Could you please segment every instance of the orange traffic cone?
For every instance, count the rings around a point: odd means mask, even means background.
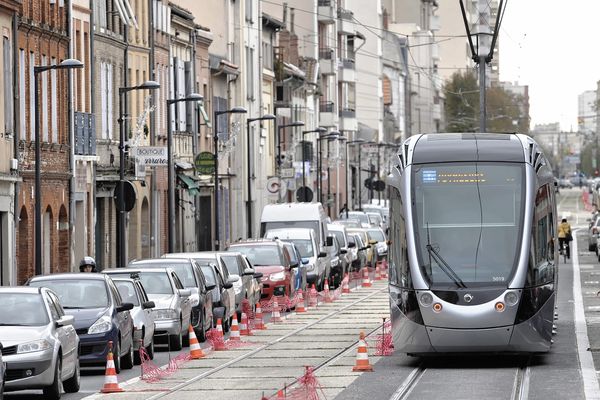
[[[256,306],[255,317],[255,324],[254,328],[258,330],[266,330],[267,328],[264,323],[263,318],[262,308],[260,302],[257,302]]]
[[[199,359],[205,357],[205,355],[203,352],[193,328],[190,324],[189,329],[189,336],[190,358],[193,359]]]
[[[371,287],[372,285],[369,278],[369,274],[368,267],[364,267],[363,272],[362,287]]]
[[[330,295],[329,284],[328,285],[328,280],[326,277],[324,284],[324,300],[326,303],[330,303],[334,301],[333,300]]]
[[[365,341],[365,336],[364,332],[361,332],[360,335],[356,359],[356,364],[351,371],[358,372],[373,372],[373,366],[369,363],[368,356],[368,352],[367,345]]]
[[[318,294],[316,290],[315,284],[313,284],[310,290],[309,295],[309,306],[312,307],[316,307],[318,304]]]
[[[218,351],[223,350],[227,350],[227,345],[226,347],[223,333],[222,320],[220,317],[217,321],[216,332],[216,336],[212,342],[214,351]]]
[[[277,392],[275,400],[285,400],[285,396],[284,391],[285,390],[281,389]]]
[[[298,302],[296,306],[295,311],[298,313],[302,313],[306,312],[303,295],[303,293],[301,287],[298,291]]]
[[[272,313],[271,322],[277,323],[279,322],[283,322],[283,319],[282,319],[280,314],[279,307],[276,296],[273,296],[273,309]]]
[[[110,393],[123,392],[124,390],[120,388],[118,382],[114,362],[112,350],[112,341],[109,341],[108,346],[107,363],[106,365],[105,380],[103,388],[101,389],[101,393]]]
[[[237,317],[237,312],[234,312],[231,326],[229,339],[232,341],[240,341],[240,332]]]
[[[380,271],[380,262],[377,262],[376,264],[375,275],[374,280],[380,280],[382,279]]]
[[[342,294],[348,294],[350,293],[350,289],[348,281],[349,279],[348,274],[346,274],[342,282]]]
[[[252,335],[248,321],[247,313],[243,312],[242,311],[241,321],[239,325],[239,329],[240,335],[244,336],[248,336]]]

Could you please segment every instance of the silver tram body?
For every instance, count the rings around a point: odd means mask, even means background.
[[[523,353],[546,352],[550,349],[556,296],[558,251],[556,241],[557,220],[553,173],[540,147],[528,136],[517,134],[468,134],[434,134],[413,136],[402,144],[395,167],[388,179],[390,187],[390,298],[393,339],[396,350],[414,355],[475,352],[508,352]]]

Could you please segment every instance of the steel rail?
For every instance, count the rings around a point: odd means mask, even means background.
[[[338,310],[333,311],[317,320],[299,328],[289,333],[270,342],[266,343],[255,349],[238,357],[228,361],[221,365],[185,381],[164,392],[160,393],[148,398],[148,400],[155,400],[179,391],[184,388],[194,383],[218,372],[242,361],[274,345],[279,343],[328,319],[337,315],[361,302],[366,300],[389,288],[385,285],[384,287],[373,292],[345,306]],[[336,353],[334,357],[339,357],[340,353]],[[356,342],[354,342],[351,347],[356,345]],[[347,348],[342,351],[347,351]]]

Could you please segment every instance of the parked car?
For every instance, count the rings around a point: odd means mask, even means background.
[[[387,259],[388,251],[387,237],[382,229],[378,227],[366,229],[370,245],[372,244],[374,261],[381,261]]]
[[[354,218],[349,218],[347,219],[339,219],[332,222],[332,224],[342,225],[348,228],[360,228],[362,227],[361,223],[358,219]]]
[[[247,299],[253,310],[261,295],[260,288],[260,284],[255,280],[262,278],[263,274],[256,271],[247,261],[244,255],[238,252],[229,251],[231,252],[221,252],[219,254],[231,276],[237,275],[241,278],[232,284],[235,290],[236,304],[236,310],[238,314],[238,320],[241,320],[242,306],[242,300]]]
[[[350,249],[347,234],[346,227],[342,225],[336,224],[329,224],[328,227],[330,234],[334,236],[337,240],[340,250],[340,257],[342,264],[342,279],[349,269],[351,265],[353,260],[356,256]]]
[[[347,213],[341,213],[340,216],[341,219],[345,219],[349,218],[356,219],[360,222],[361,226],[359,227],[363,228],[367,228],[371,226],[368,215],[365,212],[361,211],[350,211]]]
[[[325,278],[329,277],[331,269],[331,261],[329,253],[325,251],[321,251],[319,246],[317,237],[312,229],[308,228],[288,228],[286,229],[278,228],[276,229],[270,229],[265,232],[265,239],[277,239],[294,243],[303,258],[307,258],[308,262],[305,264],[307,269],[307,283],[310,285],[315,284],[320,290],[323,286]],[[328,241],[331,246],[331,236]],[[322,248],[327,250],[327,247]]]
[[[367,248],[364,243],[360,235],[356,233],[348,232],[349,245],[356,250],[357,257],[356,258],[352,265],[352,268],[355,272],[360,270],[367,265]]]
[[[360,236],[362,243],[362,247],[365,252],[366,256],[366,263],[368,267],[374,265],[373,260],[373,256],[374,250],[372,244],[374,245],[376,241],[370,242],[366,229],[358,229],[354,228],[352,229],[348,229],[347,232],[355,234]]]
[[[286,295],[292,297],[295,292],[292,282],[292,269],[295,265],[292,265],[289,253],[280,240],[258,239],[260,240],[248,240],[235,243],[230,245],[228,250],[236,251],[245,255],[253,265],[257,272],[263,272],[262,282],[263,284],[262,299],[269,299],[273,296],[282,296]]]
[[[214,266],[219,274],[222,278],[224,283],[229,283],[233,285],[225,285],[224,288],[228,293],[228,296],[222,296],[222,301],[230,302],[227,304],[222,304],[224,307],[225,314],[219,316],[222,318],[224,326],[228,327],[232,320],[233,314],[237,308],[235,294],[235,290],[233,286],[240,278],[239,275],[231,275],[224,262],[218,252],[210,251],[206,251],[202,252],[174,253],[164,255],[163,257],[170,258],[175,258],[188,257],[194,260],[201,265],[208,263]]]
[[[3,346],[1,342],[0,343],[0,400],[2,400],[4,396],[4,390],[6,378],[5,376],[6,374],[6,366],[4,362],[3,363],[2,354]]]
[[[74,317],[65,313],[56,294],[46,288],[32,287],[0,287],[0,302],[2,309],[0,316],[0,340],[3,345],[1,362],[6,363],[6,384],[2,378],[2,386],[8,390],[43,389],[44,399],[60,399],[63,387],[67,393],[79,392],[80,387],[79,346],[80,340],[73,326]],[[0,369],[4,378],[4,365]],[[4,390],[0,389],[0,395]]]
[[[146,351],[151,360],[154,358],[154,337],[155,327],[154,314],[151,310],[155,307],[155,303],[149,299],[137,274],[131,274],[131,278],[116,276],[112,278],[124,302],[132,303],[133,307],[130,313],[133,319],[134,327],[134,363],[138,366],[141,362],[139,351],[143,344]]]
[[[190,323],[191,305],[189,298],[192,290],[185,288],[172,268],[138,268],[131,265],[126,268],[106,269],[101,272],[111,276],[129,276],[133,272],[137,273],[150,300],[154,301],[155,305],[153,312],[155,320],[155,330],[154,339],[155,343],[167,343],[172,350],[181,350],[184,343],[184,337],[187,337]]]
[[[152,268],[156,267],[161,268],[167,267],[173,269],[177,275],[185,289],[190,289],[191,293],[189,299],[191,307],[191,324],[197,337],[200,341],[204,341],[206,333],[212,326],[212,298],[208,292],[213,287],[207,287],[206,281],[200,268],[194,259],[182,256],[182,258],[172,258],[148,259],[133,262],[129,264],[132,268]]]
[[[79,361],[82,366],[98,366],[106,364],[109,340],[113,343],[112,352],[114,356],[115,369],[118,374],[122,368],[131,369],[134,364],[133,320],[129,311],[133,308],[133,304],[122,301],[121,297],[113,281],[107,275],[96,273],[67,273],[36,276],[27,281],[29,286],[40,287],[46,287],[55,292],[66,314],[74,316],[74,326],[80,340],[80,350]]]
[[[588,250],[594,252],[598,253],[598,238],[600,235],[600,215],[594,218],[594,220],[591,220],[588,229]]]
[[[288,250],[288,251],[292,265],[298,265],[292,269],[293,273],[292,280],[294,287],[296,291],[301,288],[304,293],[307,289],[306,275],[305,271],[306,269],[306,265],[309,262],[307,258],[303,258],[300,252],[294,243],[284,241],[283,244]]]
[[[345,270],[344,258],[347,251],[341,249],[338,242],[337,237],[333,236],[333,245],[329,247],[329,254],[331,262],[331,269],[330,274],[328,280],[330,288],[337,288],[341,283]]]
[[[234,301],[229,298],[233,295],[231,291],[233,288],[233,283],[224,280],[217,267],[209,262],[200,265],[200,266],[208,284],[216,286],[210,291],[212,299],[213,313],[213,326],[216,326],[219,318],[222,320],[222,327],[225,332],[229,331],[231,320],[235,309],[231,308]]]
[[[371,226],[374,227],[382,227],[383,223],[383,220],[380,214],[376,212],[366,212],[367,215]]]

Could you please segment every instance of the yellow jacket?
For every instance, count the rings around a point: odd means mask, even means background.
[[[558,228],[558,238],[566,238],[568,234],[572,233],[571,232],[571,227],[569,223],[565,222],[561,222]]]

